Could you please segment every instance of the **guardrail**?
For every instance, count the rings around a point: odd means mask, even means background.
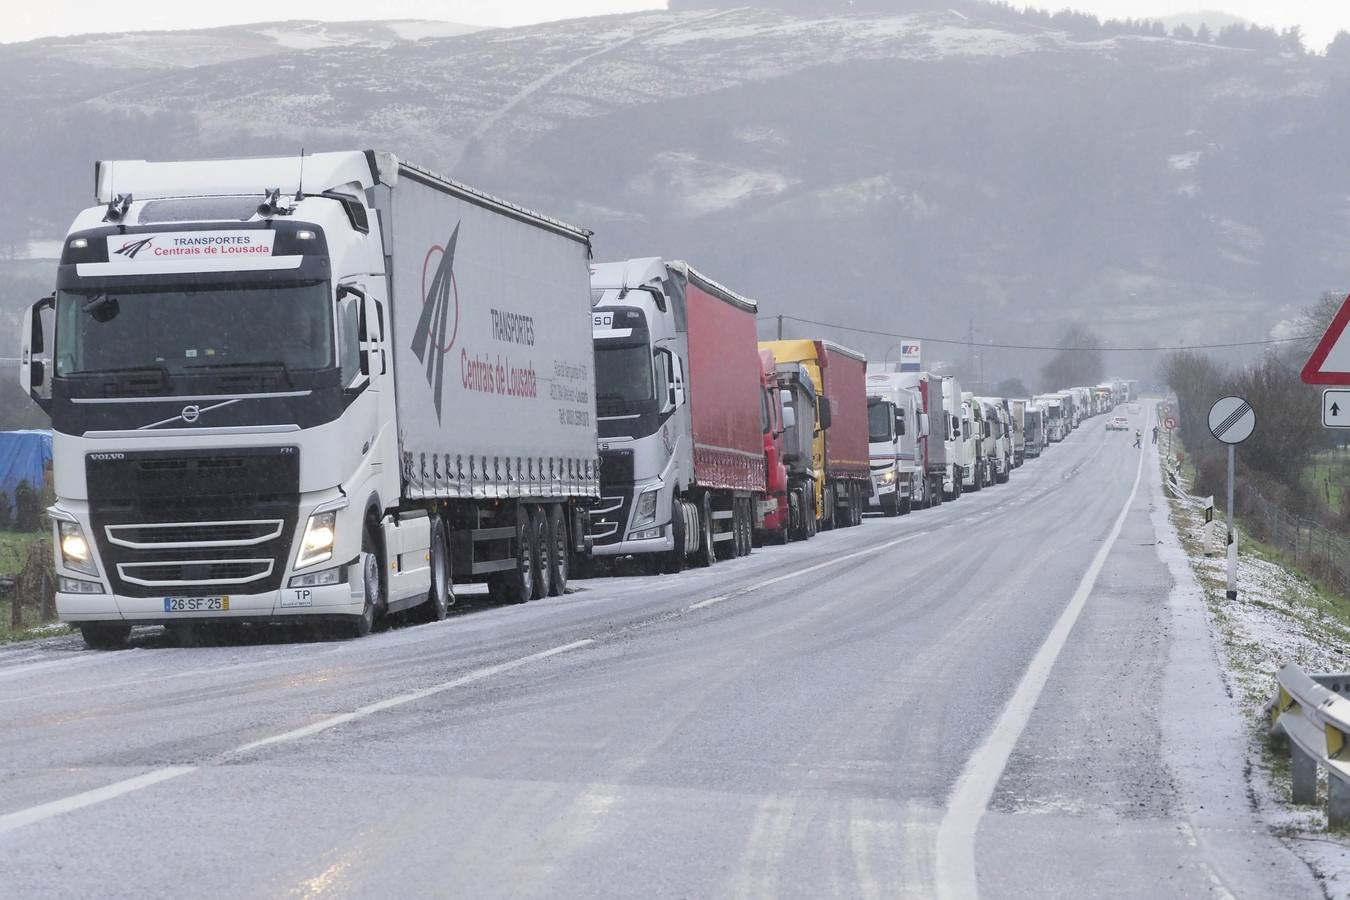
[[[1292,803],[1313,806],[1317,801],[1317,769],[1320,764],[1328,773],[1328,825],[1336,829],[1350,825],[1350,700],[1341,694],[1350,691],[1350,674],[1328,675],[1311,675],[1290,662],[1277,672],[1277,693],[1265,707],[1269,720],[1269,733],[1273,738],[1286,737],[1291,755]]]

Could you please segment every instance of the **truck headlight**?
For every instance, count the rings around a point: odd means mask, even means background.
[[[633,527],[639,527],[654,522],[656,517],[657,501],[660,487],[644,490],[639,496],[636,506],[635,517],[633,521]]]
[[[93,576],[98,576],[97,567],[92,557],[92,552],[80,526],[77,522],[59,521],[58,525],[60,541],[60,551],[63,564],[71,570]]]
[[[882,477],[883,484],[891,484],[895,482],[897,477],[896,470],[894,468],[886,470]]]
[[[302,568],[329,560],[332,556],[335,539],[336,511],[314,513],[308,519],[295,565],[297,569]]]

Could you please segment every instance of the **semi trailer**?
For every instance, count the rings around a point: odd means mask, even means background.
[[[927,428],[916,443],[918,477],[922,481],[923,493],[922,506],[929,507],[940,504],[944,499],[954,499],[960,494],[961,470],[959,405],[952,407],[950,397],[954,386],[959,399],[959,384],[952,379],[928,372],[896,373],[895,382],[900,387],[917,391],[920,413],[926,417]]]
[[[1014,467],[1019,467],[1024,464],[1027,457],[1026,439],[1027,417],[1030,401],[1023,399],[1012,399],[1007,401],[1011,424],[1012,456]]]
[[[755,329],[757,304],[702,274],[687,263],[652,257],[592,265],[591,282],[602,499],[592,520],[595,557],[644,556],[663,572],[679,572],[690,560],[701,566],[751,552],[754,532],[762,527],[768,482],[764,436],[764,404],[777,399],[776,389],[765,382]]]
[[[444,618],[457,582],[486,581],[495,600],[518,603],[565,590],[570,564],[588,553],[588,508],[599,494],[589,303],[589,232],[462,185],[383,152],[352,151],[283,158],[172,162],[118,161],[96,164],[97,205],[79,213],[64,240],[55,292],[29,309],[23,333],[21,385],[52,415],[56,501],[52,508],[58,611],[93,647],[120,644],[133,624],[162,624],[183,630],[210,623],[331,622],[350,634],[365,634],[379,615],[413,607],[430,618]]]

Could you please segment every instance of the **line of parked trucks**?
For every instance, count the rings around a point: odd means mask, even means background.
[[[65,240],[54,293],[32,305],[23,326],[20,383],[53,418],[55,499],[52,509],[58,611],[96,648],[123,643],[134,624],[198,627],[238,623],[327,622],[360,636],[382,615],[405,610],[431,620],[445,617],[457,584],[485,581],[494,600],[511,604],[563,592],[574,570],[624,556],[665,574],[750,553],[755,545],[807,539],[818,531],[859,525],[866,510],[897,516],[997,484],[1086,419],[1130,398],[1124,381],[1021,399],[975,397],[950,376],[870,365],[862,354],[825,339],[757,340],[757,303],[682,262],[655,257],[593,264],[590,233],[431,173],[389,154],[370,151],[192,162],[107,161],[96,165],[96,205],[79,213]]]

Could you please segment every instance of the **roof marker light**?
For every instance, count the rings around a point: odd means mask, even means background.
[[[70,240],[69,245],[70,249],[84,249],[88,247],[88,239],[81,237]]]
[[[311,240],[315,238],[315,233],[310,230],[298,230],[295,235],[298,240]]]

